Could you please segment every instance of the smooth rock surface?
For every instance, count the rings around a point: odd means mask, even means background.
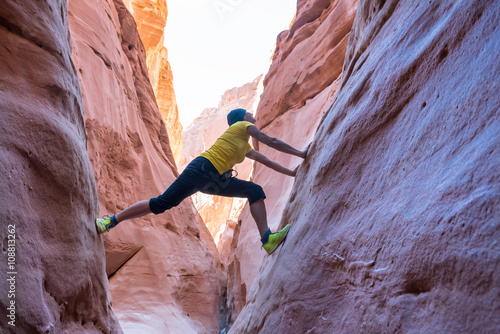
[[[161,114],[166,127],[171,149],[175,159],[177,160],[182,150],[182,126],[179,120],[178,110],[173,85],[173,76],[171,67],[168,58],[168,52],[164,45],[164,32],[168,13],[166,0],[124,0],[124,4],[136,21],[138,32],[145,49],[149,78],[155,95],[159,110]]]
[[[342,82],[334,102],[321,123],[308,156],[298,175],[280,225],[291,222],[292,228],[283,247],[265,260],[246,302],[230,333],[497,333],[500,329],[500,137],[499,95],[500,3],[492,1],[368,1],[360,1],[345,59]]]
[[[177,173],[166,130],[155,99],[154,91],[148,78],[147,56],[134,19],[120,0],[111,1],[95,0],[85,2],[70,0],[69,4],[71,37],[73,41],[73,57],[82,87],[86,129],[88,134],[88,150],[96,178],[101,214],[113,214],[138,201],[158,196],[174,181]],[[206,247],[208,232],[197,215],[191,200],[187,199],[178,206],[160,215],[148,215],[142,218],[124,222],[103,236],[106,252],[106,261],[113,301],[113,307],[125,333],[213,333],[219,330],[220,279],[217,275],[214,243]]]
[[[264,89],[257,111],[257,125],[264,133],[283,140],[301,151],[311,142],[323,114],[331,104],[338,88],[343,60],[358,1],[299,1],[296,18],[288,31],[284,31],[279,35],[272,65],[264,81]],[[261,247],[260,236],[247,205],[238,219],[242,222],[236,228],[235,237],[228,267],[228,307],[231,316],[230,323],[234,320],[246,302],[248,293],[258,272],[266,253]],[[283,211],[287,202],[295,180],[257,163],[253,175],[254,181],[262,186],[267,196],[265,202],[268,215],[268,223],[272,231],[276,231],[279,227]],[[291,169],[301,163],[302,159],[279,152],[262,144],[254,143],[254,147],[271,159]]]
[[[71,56],[66,2],[57,0],[45,1],[18,1],[2,0],[0,4],[0,198],[1,205],[0,217],[2,248],[0,277],[2,294],[0,300],[1,311],[0,333],[121,333],[122,331],[112,308],[105,268],[103,244],[96,232],[94,223],[99,206],[94,176],[87,152],[81,91]],[[15,301],[13,312],[6,310]]]

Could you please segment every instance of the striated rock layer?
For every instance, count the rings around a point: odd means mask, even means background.
[[[154,197],[163,192],[174,180],[177,173],[165,126],[155,100],[154,91],[148,78],[145,49],[140,39],[134,19],[121,0],[93,0],[84,2],[69,0],[69,17],[73,48],[73,57],[82,88],[86,128],[88,135],[88,150],[96,178],[101,214],[113,214],[138,201]],[[113,306],[123,329],[127,333],[213,333],[219,329],[218,317],[220,292],[219,278],[216,274],[216,261],[213,254],[217,252],[213,240],[209,243],[208,231],[196,213],[192,200],[188,199],[176,207],[159,216],[149,215],[142,218],[124,222],[103,236],[106,250],[106,270],[109,276]]]
[[[166,0],[124,0],[125,5],[135,19],[138,32],[145,49],[149,78],[155,95],[159,110],[165,124],[170,141],[170,146],[175,159],[178,158],[182,150],[182,126],[179,119],[175,94],[173,86],[173,76],[170,64],[168,61],[168,54],[167,50],[164,46],[164,31],[168,13]]]
[[[179,169],[183,170],[188,163],[214,144],[217,138],[228,128],[227,121],[227,114],[232,110],[236,108],[244,108],[250,112],[254,112],[258,103],[262,87],[261,82],[262,74],[253,81],[242,86],[233,88],[227,91],[222,96],[218,108],[213,108],[205,109],[190,125],[183,133],[183,140],[184,144],[182,154],[179,160]],[[202,193],[198,193],[193,196],[195,205],[214,239],[218,241],[227,226],[226,221],[236,221],[247,200],[245,199],[207,195]],[[246,180],[250,178],[253,167],[251,160],[247,159],[234,167],[238,174],[238,178]]]
[[[86,142],[80,86],[71,58],[66,2],[55,0],[43,1],[0,1],[0,129],[0,200],[2,204],[0,212],[2,249],[0,278],[2,287],[0,333],[122,333],[112,309],[104,261],[104,247],[96,232],[94,223],[99,206],[93,172],[85,146]]]
[[[257,126],[267,134],[281,139],[299,149],[305,148],[312,139],[323,114],[332,103],[334,95],[338,88],[343,61],[358,1],[299,1],[296,17],[289,30],[283,32],[279,35],[272,65],[264,81],[264,90],[257,110]],[[254,221],[247,205],[239,217],[241,224],[236,227],[236,237],[233,243],[234,250],[229,261],[228,282],[228,307],[232,312],[230,322],[234,320],[247,300],[247,295],[257,274],[266,253],[261,247],[260,237]],[[267,196],[266,203],[269,227],[274,231],[278,229],[282,214],[294,182],[293,178],[275,172],[260,164],[256,164],[254,172],[254,181],[262,186]],[[260,152],[283,165],[292,168],[301,163],[302,159],[284,154],[261,144],[256,146]]]
[[[332,105],[320,125],[309,154],[298,175],[280,224],[291,223],[292,227],[285,244],[273,256],[266,258],[244,307],[231,330],[232,333],[381,333],[497,333],[500,327],[500,183],[499,93],[500,3],[491,1],[368,1],[360,1],[347,50],[341,86]]]

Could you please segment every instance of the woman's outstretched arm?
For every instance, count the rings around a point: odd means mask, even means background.
[[[284,142],[277,138],[272,137],[267,135],[261,131],[255,126],[248,126],[246,130],[248,134],[260,142],[277,150],[282,152],[300,157],[305,158],[307,154],[308,148],[302,151],[296,149]]]
[[[255,150],[252,150],[246,154],[246,157],[261,163],[266,166],[276,171],[286,175],[294,177],[296,176],[297,168],[295,170],[291,170],[266,157],[266,156],[259,152]]]

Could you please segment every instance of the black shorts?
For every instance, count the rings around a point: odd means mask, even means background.
[[[179,204],[186,198],[192,195],[198,191],[208,194],[229,197],[234,197],[247,198],[250,205],[260,199],[266,198],[262,187],[252,182],[238,179],[233,177],[225,179],[217,170],[209,160],[203,157],[199,156],[190,163],[181,174],[164,193],[155,198],[151,198],[149,202],[150,210],[155,214],[159,214]]]

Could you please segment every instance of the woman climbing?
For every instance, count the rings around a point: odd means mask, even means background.
[[[298,168],[291,170],[269,159],[264,155],[254,150],[248,143],[250,136],[262,143],[282,152],[300,157],[305,159],[308,149],[299,151],[279,139],[271,137],[263,133],[254,125],[256,121],[252,114],[243,109],[234,109],[227,116],[229,127],[216,141],[214,145],[192,161],[164,193],[157,197],[138,202],[111,217],[104,217],[96,221],[97,229],[100,234],[108,231],[120,222],[150,214],[159,214],[177,205],[186,198],[199,191],[209,194],[230,197],[239,197],[248,198],[251,213],[260,232],[263,247],[269,255],[278,247],[287,235],[290,225],[286,225],[283,229],[275,233],[270,232],[267,222],[267,216],[264,201],[266,197],[261,186],[251,182],[238,179],[232,176],[232,169],[235,164],[240,163],[247,157],[281,173],[294,177]]]

